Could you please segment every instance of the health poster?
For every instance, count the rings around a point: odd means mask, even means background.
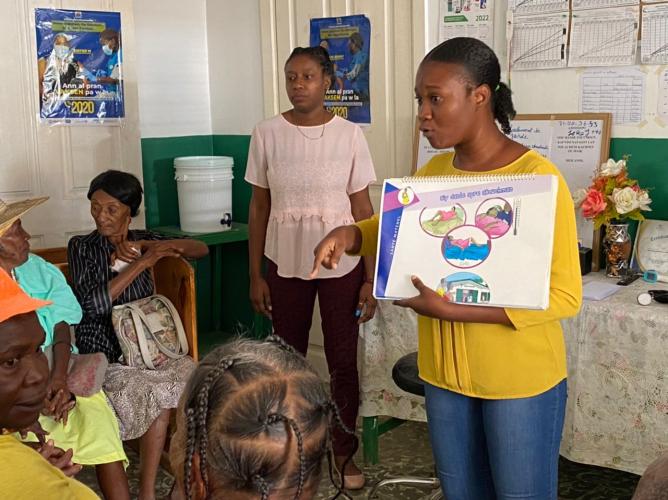
[[[494,43],[494,0],[441,0],[440,5],[439,28],[439,43],[455,37],[471,37],[481,40],[492,48]]]
[[[117,12],[80,11],[57,9],[35,9],[37,60],[40,110],[39,117],[41,121],[53,124],[71,124],[112,122],[124,117],[124,107],[121,50],[121,15]]]
[[[310,46],[320,45],[326,49],[334,66],[334,76],[331,86],[326,93],[325,106],[336,115],[362,125],[370,125],[371,121],[370,106],[370,43],[371,33],[369,19],[363,15],[353,15],[344,17],[311,19],[310,28]]]

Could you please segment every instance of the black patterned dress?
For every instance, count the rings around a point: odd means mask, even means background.
[[[103,352],[110,362],[104,384],[104,390],[118,417],[122,440],[130,440],[142,436],[163,410],[177,407],[180,396],[195,365],[190,357],[167,361],[155,370],[133,368],[120,363],[121,350],[110,320],[112,307],[150,296],[154,293],[154,284],[150,271],[144,271],[112,302],[109,290],[109,283],[117,274],[110,266],[111,255],[114,250],[113,245],[96,231],[87,235],[73,237],[68,244],[68,259],[73,290],[83,310],[83,319],[76,329],[76,344],[81,353]],[[148,231],[130,230],[127,237],[129,241],[165,239],[161,235]]]

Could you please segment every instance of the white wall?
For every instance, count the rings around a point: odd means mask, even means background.
[[[136,28],[141,130],[142,137],[150,137],[207,134],[249,134],[254,124],[264,118],[264,103],[262,87],[262,59],[259,6],[263,0],[193,0],[186,3],[175,0],[135,0],[134,5]],[[560,70],[513,72],[512,83],[516,108],[521,113],[578,112],[578,92],[580,69],[564,69]],[[425,27],[425,46],[430,49],[437,43],[439,0],[414,0],[419,10],[421,1],[428,20]],[[613,137],[665,137],[668,132],[650,117],[646,126],[613,127]],[[496,4],[495,50],[501,59],[502,67],[506,65],[505,19],[507,0],[499,0]],[[655,66],[645,66],[648,72],[646,110],[651,114],[656,108],[658,79]],[[414,56],[416,65],[425,53],[416,49]]]
[[[134,13],[136,27],[141,137],[160,137],[217,134],[250,134],[255,123],[263,119],[262,70],[260,35],[259,0],[192,0],[188,2],[177,0],[134,0]]]
[[[0,66],[8,69],[0,94],[0,197],[7,202],[38,196],[49,196],[51,200],[22,217],[24,225],[33,237],[32,248],[65,246],[71,236],[89,232],[94,226],[86,196],[91,179],[106,169],[119,169],[131,172],[141,177],[141,154],[139,144],[139,122],[137,108],[137,62],[133,56],[135,45],[133,11],[132,0],[1,0],[0,30],[10,42],[0,54]],[[38,122],[39,104],[34,7],[117,11],[121,13],[124,54],[129,54],[123,66],[125,117],[121,126],[110,124],[80,127],[47,126]],[[134,222],[139,226],[143,225],[143,214]]]
[[[158,137],[200,135],[212,134],[207,38],[206,0],[135,0],[133,4],[135,24],[140,122],[141,137]]]
[[[259,0],[206,0],[209,65],[209,85],[211,100],[211,119],[213,134],[250,134],[255,124],[263,119],[262,66],[259,7]]]

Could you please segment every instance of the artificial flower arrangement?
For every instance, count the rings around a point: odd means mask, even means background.
[[[646,189],[641,189],[636,180],[627,177],[627,162],[630,155],[624,155],[622,159],[618,161],[610,159],[597,169],[589,187],[577,190],[573,196],[576,208],[580,208],[582,213],[585,218],[593,221],[595,229],[612,222],[626,222],[630,220],[645,220],[642,211],[651,211],[649,206],[652,201]]]

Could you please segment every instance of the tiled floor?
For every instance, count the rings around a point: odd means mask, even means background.
[[[368,486],[373,485],[381,479],[402,475],[417,476],[432,476],[432,458],[427,433],[426,424],[409,422],[386,434],[381,437],[381,462],[374,466],[365,467]],[[595,467],[577,464],[562,459],[560,466],[560,500],[629,500],[632,495],[639,477],[632,474]],[[406,487],[388,487],[378,492],[377,499],[382,500],[412,500],[422,499],[431,492],[429,490]],[[131,490],[136,494],[138,483],[137,455],[130,451],[131,466],[128,471],[130,480]],[[331,498],[336,492],[325,472],[317,498],[323,500]],[[161,497],[165,497],[171,488],[172,478],[162,470],[158,480],[158,492]],[[95,472],[91,469],[80,472],[79,479],[97,490]],[[367,498],[369,487],[350,495],[356,499]]]

